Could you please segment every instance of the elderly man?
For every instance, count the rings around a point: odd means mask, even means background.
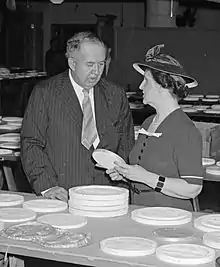
[[[79,32],[68,41],[66,54],[68,61],[69,69],[66,71],[43,82],[35,87],[30,97],[23,121],[21,133],[21,159],[24,171],[33,189],[36,194],[43,194],[46,198],[59,199],[67,201],[68,197],[67,189],[79,185],[104,184],[109,184],[110,182],[106,176],[104,170],[96,167],[92,157],[93,148],[102,148],[110,150],[118,154],[126,160],[134,142],[134,134],[132,118],[127,99],[124,90],[118,86],[106,80],[101,78],[105,66],[106,56],[106,46],[101,40],[90,32]],[[86,128],[90,124],[90,133],[86,134]]]

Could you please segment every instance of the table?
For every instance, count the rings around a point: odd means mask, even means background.
[[[210,174],[205,172],[204,175],[204,179],[202,180],[206,181],[215,182],[220,182],[220,175],[216,175]],[[193,203],[194,211],[199,212],[200,210],[199,200],[199,196],[197,196],[197,197],[193,199]]]
[[[8,253],[23,256],[33,257],[65,262],[91,266],[119,267],[131,266],[134,267],[173,267],[173,264],[166,264],[156,259],[156,255],[152,255],[143,257],[130,258],[111,256],[101,251],[99,247],[99,241],[105,238],[116,236],[138,236],[156,240],[152,232],[157,227],[140,224],[134,221],[130,217],[130,212],[135,209],[140,208],[137,206],[130,206],[129,213],[123,216],[115,218],[98,219],[96,218],[88,218],[88,224],[82,228],[80,228],[76,231],[90,232],[92,235],[93,244],[83,248],[63,249],[50,249],[42,247],[39,245],[29,242],[8,240],[0,236],[0,252],[4,252],[8,251]],[[201,244],[202,232],[193,228],[192,223],[182,226],[190,229],[194,229],[196,239],[195,243]],[[36,199],[35,195],[31,194],[19,193],[25,196],[25,200]],[[203,265],[203,267],[215,267],[214,261],[213,263]],[[193,219],[203,214],[201,213],[193,213]],[[220,251],[216,251],[216,257],[220,256]],[[159,245],[163,243],[158,241],[157,241]],[[4,191],[0,191],[0,193],[4,193]]]
[[[21,150],[19,149],[15,149],[17,150],[13,150],[13,153],[8,155],[0,155],[0,165],[2,168],[4,173],[8,188],[8,190],[13,191],[17,191],[17,188],[12,171],[11,164],[12,163],[20,161],[20,155],[19,155],[15,152],[19,152]],[[1,134],[12,133],[20,133],[20,128],[16,130],[5,130],[0,129],[0,136]],[[5,123],[0,122],[0,125]]]

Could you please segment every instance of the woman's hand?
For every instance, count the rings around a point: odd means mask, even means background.
[[[118,174],[120,173],[114,169],[109,169],[105,171],[107,172],[106,173],[110,176],[111,180],[116,181],[120,181],[121,180],[126,181],[126,179],[124,179],[122,175]]]
[[[146,184],[148,179],[147,179],[149,175],[150,178],[150,173],[145,169],[142,167],[138,165],[130,165],[123,163],[117,162],[116,160],[115,165],[116,165],[114,169],[116,173],[117,170],[118,175],[120,175],[124,177],[129,180]],[[116,174],[115,175],[116,177]]]

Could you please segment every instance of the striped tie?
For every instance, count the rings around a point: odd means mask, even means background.
[[[94,119],[93,114],[91,103],[89,96],[89,90],[85,90],[85,88],[83,91],[84,95],[83,104],[82,102],[83,120],[82,130],[81,143],[89,150],[92,145],[97,137],[97,132]]]

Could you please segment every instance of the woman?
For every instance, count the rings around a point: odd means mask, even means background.
[[[158,45],[147,51],[145,63],[136,63],[132,66],[145,77],[139,88],[143,91],[143,102],[154,107],[156,111],[156,115],[152,115],[145,120],[141,127],[138,138],[130,154],[130,165],[117,162],[115,168],[107,171],[112,180],[128,180],[134,182],[136,190],[132,197],[132,203],[136,205],[157,206],[166,206],[193,210],[191,200],[197,196],[202,190],[203,175],[202,158],[202,138],[200,133],[186,114],[182,110],[178,104],[178,99],[186,97],[190,87],[195,87],[197,83],[194,78],[187,75],[180,63],[169,55],[161,54],[160,50],[163,45]]]

